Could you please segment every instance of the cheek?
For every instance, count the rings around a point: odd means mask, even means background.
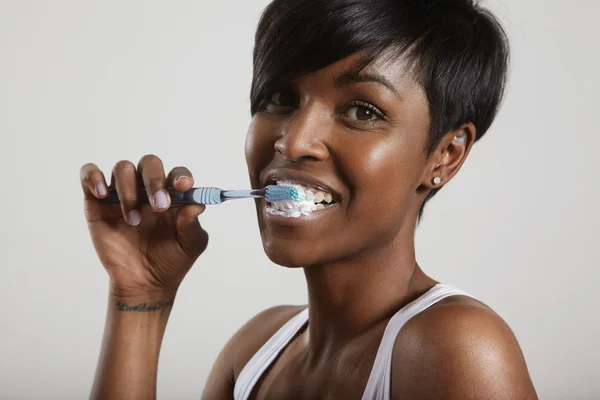
[[[356,189],[367,188],[373,190],[400,187],[416,186],[417,177],[423,165],[421,154],[408,143],[398,140],[385,140],[374,143],[364,144],[352,154],[348,153],[348,161],[347,165],[350,170],[349,176],[354,177]]]
[[[417,189],[420,184],[420,179],[424,165],[425,156],[419,143],[411,142],[410,135],[391,135],[386,137],[365,141],[359,145],[353,146],[351,151],[345,152],[346,175],[353,190],[353,202],[360,210],[359,215],[366,215],[363,210],[372,209],[367,213],[370,220],[390,219],[395,215],[404,215],[410,207]]]
[[[274,152],[274,141],[269,134],[269,128],[256,117],[252,121],[246,136],[245,151],[246,162],[252,183],[258,183],[260,171],[265,168],[268,163],[272,160]]]

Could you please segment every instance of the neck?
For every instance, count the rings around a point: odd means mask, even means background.
[[[334,351],[362,332],[388,319],[400,308],[414,299],[415,290],[419,291],[419,286],[433,282],[422,273],[415,260],[414,229],[404,234],[400,233],[391,243],[376,249],[367,249],[349,258],[322,265],[316,265],[304,269],[308,288],[310,320],[308,328],[308,345],[311,353],[322,356]]]

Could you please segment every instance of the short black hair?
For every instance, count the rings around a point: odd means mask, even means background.
[[[430,154],[448,132],[458,129],[467,122],[473,123],[477,132],[476,140],[480,139],[491,126],[503,97],[507,80],[509,57],[509,46],[507,36],[500,23],[491,12],[481,7],[476,0],[273,0],[264,11],[256,32],[253,60],[254,65],[251,92],[251,114],[257,113],[263,99],[283,79],[323,68],[360,51],[365,53],[365,66],[383,55],[404,56],[410,61],[417,81],[424,89],[428,98],[430,113],[430,139],[426,151]],[[432,190],[422,206],[420,215],[425,204],[438,190]]]

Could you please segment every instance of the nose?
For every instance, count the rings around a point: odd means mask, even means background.
[[[280,153],[287,159],[293,161],[298,161],[304,159],[309,159],[319,161],[325,161],[329,156],[329,151],[325,141],[331,125],[317,110],[308,107],[299,109],[292,115],[283,128],[281,137],[276,141],[274,146],[276,151]]]

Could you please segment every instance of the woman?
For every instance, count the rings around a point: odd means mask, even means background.
[[[251,97],[252,122],[247,137],[246,156],[252,187],[259,188],[269,184],[300,184],[324,203],[310,214],[293,217],[277,211],[263,200],[256,201],[261,236],[267,256],[278,265],[304,269],[308,287],[309,306],[271,308],[253,318],[229,341],[216,362],[204,390],[205,399],[532,399],[537,398],[518,344],[509,327],[489,307],[453,287],[440,284],[421,270],[415,259],[414,232],[426,202],[458,172],[474,144],[490,127],[502,98],[507,74],[508,46],[504,32],[493,16],[469,0],[274,0],[266,9],[257,29]],[[102,204],[109,190],[102,172],[91,163],[81,168],[87,221],[100,260],[109,273],[111,286],[105,336],[91,398],[130,399],[154,399],[159,347],[180,282],[207,246],[208,236],[197,221],[203,206],[171,207],[167,190],[187,191],[194,183],[190,170],[179,166],[165,176],[160,158],[144,156],[137,166],[126,160],[116,164],[111,182],[121,198],[120,206]],[[150,207],[139,205],[139,189],[144,187],[152,199]]]

